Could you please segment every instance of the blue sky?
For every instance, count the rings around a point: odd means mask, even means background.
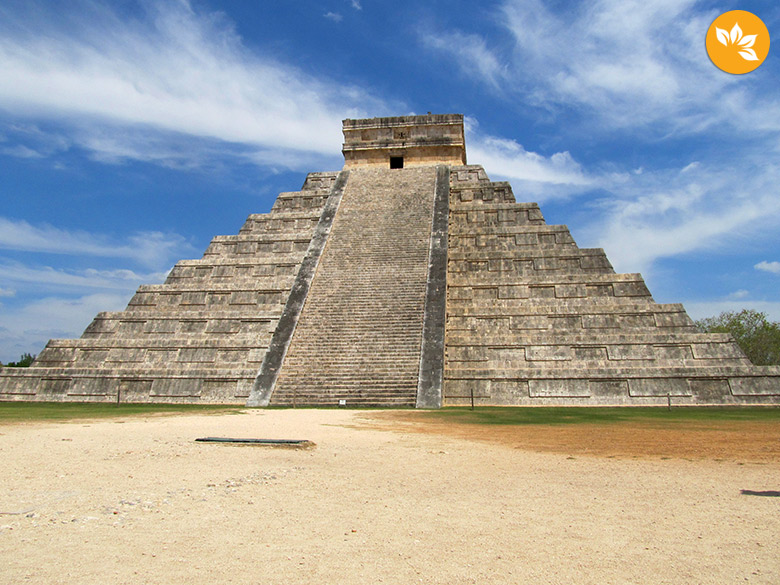
[[[278,192],[299,190],[307,172],[341,169],[341,119],[424,113],[462,113],[466,116],[468,162],[485,166],[492,180],[510,180],[518,201],[539,201],[548,223],[568,225],[580,247],[604,247],[618,272],[642,272],[658,302],[683,302],[694,319],[744,307],[761,310],[780,321],[780,6],[773,0],[734,4],[685,0],[602,0],[579,2],[527,0],[435,1],[317,0],[68,1],[3,0],[0,11],[0,361],[15,360],[24,352],[38,353],[50,337],[78,337],[99,310],[122,310],[138,284],[161,282],[178,258],[199,258],[213,235],[236,233],[249,213],[268,212]],[[776,42],[763,66],[738,77],[714,68],[705,51],[705,32],[718,14],[733,9],[750,10],[764,21]]]

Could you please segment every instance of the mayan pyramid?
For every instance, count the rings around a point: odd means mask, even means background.
[[[480,165],[467,165],[462,115],[428,115],[344,121],[343,171],[310,173],[300,191],[281,193],[268,214],[251,214],[237,235],[215,237],[201,259],[179,261],[162,285],[141,286],[124,311],[99,313],[78,340],[51,340],[30,368],[5,368],[0,374],[0,400],[245,403],[251,405],[442,406],[468,403],[510,405],[543,404],[723,404],[780,403],[780,367],[754,367],[728,335],[699,333],[681,305],[655,303],[640,274],[616,274],[602,249],[579,249],[565,225],[547,225],[536,203],[517,203],[508,182],[491,182]]]

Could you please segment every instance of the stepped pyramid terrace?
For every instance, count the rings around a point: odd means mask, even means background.
[[[100,312],[79,339],[51,340],[30,368],[4,368],[0,374],[0,400],[232,403],[249,405],[398,406],[431,408],[468,403],[506,405],[625,405],[686,404],[775,404],[780,402],[780,367],[754,367],[728,335],[699,333],[681,304],[656,304],[640,274],[616,274],[602,249],[579,248],[565,225],[548,225],[536,203],[518,203],[508,182],[491,182],[481,165],[467,164],[462,115],[425,115],[343,121],[345,165],[341,171],[309,173],[300,191],[280,193],[270,213],[250,215],[237,235],[216,236],[200,259],[179,261],[162,284],[140,287],[123,312]]]

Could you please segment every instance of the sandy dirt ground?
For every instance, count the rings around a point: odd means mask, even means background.
[[[240,414],[154,417],[61,423],[0,425],[0,583],[70,584],[331,583],[440,583],[683,584],[780,583],[780,434],[776,425],[666,431],[638,426],[507,428],[424,423],[411,414],[333,410],[258,410]],[[193,439],[204,436],[307,439],[317,444],[311,449],[295,449],[196,443]]]

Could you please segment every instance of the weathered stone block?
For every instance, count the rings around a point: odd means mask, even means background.
[[[231,364],[244,363],[248,355],[248,350],[228,349],[218,350],[216,360],[217,365]]]
[[[656,358],[660,360],[686,360],[693,359],[693,354],[690,345],[661,345],[654,347]]]
[[[610,360],[651,360],[655,358],[655,352],[653,346],[634,344],[621,344],[617,345],[611,345],[607,346],[608,355]]]
[[[78,350],[73,347],[48,347],[42,351],[38,359],[40,362],[44,362],[58,367],[57,364],[66,363],[72,363],[76,358]]]
[[[737,344],[733,343],[695,343],[691,345],[695,359],[712,359],[725,358],[746,359],[744,354]]]
[[[206,291],[186,291],[181,294],[180,303],[183,306],[198,306],[205,305],[206,301]]]
[[[615,297],[639,297],[650,296],[649,291],[643,281],[637,281],[635,282],[616,282],[612,285]]]
[[[606,347],[584,346],[576,346],[572,348],[574,360],[588,361],[592,363],[598,363],[608,359],[607,351]]]
[[[39,387],[39,392],[45,395],[55,397],[60,397],[66,395],[70,388],[72,380],[69,378],[51,378],[43,377]]]
[[[529,390],[529,396],[542,398],[551,397],[556,397],[560,398],[565,397],[586,398],[591,395],[588,380],[576,379],[549,379],[533,380],[528,380]]]
[[[620,326],[618,316],[613,314],[587,314],[582,316],[582,323],[584,328],[589,329],[614,329]]]
[[[558,331],[574,331],[582,329],[581,318],[579,315],[551,315],[548,319],[552,330]]]
[[[554,345],[540,346],[530,345],[525,348],[527,361],[564,361],[573,359],[573,352],[571,346],[558,346]]]
[[[154,366],[163,366],[174,363],[178,359],[179,351],[178,349],[149,349],[145,351],[145,363]]]
[[[145,361],[146,348],[114,347],[109,349],[106,363],[113,365],[124,363],[136,363]]]
[[[153,381],[151,387],[150,397],[200,397],[202,390],[203,381],[199,379],[176,378],[158,378]]]
[[[609,399],[620,398],[626,397],[628,394],[628,380],[591,380],[588,382],[591,395],[595,397],[601,397]]]
[[[86,364],[99,364],[105,362],[109,354],[109,350],[105,349],[83,349],[77,354],[78,359]]]
[[[208,322],[206,319],[200,319],[196,320],[188,319],[182,319],[180,322],[180,333],[191,334],[202,334],[206,329]]]
[[[151,320],[146,322],[145,331],[147,334],[164,335],[169,335],[174,333],[177,331],[178,321],[174,319],[168,319],[162,320],[156,319],[158,320]]]
[[[664,397],[668,395],[673,396],[691,396],[691,391],[687,379],[683,378],[666,378],[659,377],[655,378],[648,378],[632,379],[628,380],[629,390],[629,394],[636,397],[647,396]]]
[[[583,284],[561,284],[555,286],[555,296],[558,298],[583,298],[587,296],[586,286]]]
[[[492,300],[497,298],[497,287],[473,287],[473,298],[476,300]]]
[[[756,377],[735,377],[728,380],[731,392],[735,396],[780,396],[780,376],[764,377],[754,376]]]
[[[697,402],[715,404],[731,401],[731,393],[728,381],[724,379],[691,379],[689,383],[692,395],[697,399]]]
[[[92,397],[99,397],[103,398],[108,397],[115,396],[119,385],[119,380],[112,378],[74,378],[68,391],[68,395],[85,399]]]
[[[509,321],[511,330],[546,330],[551,327],[550,320],[547,316],[529,315],[519,315],[510,317]]]
[[[587,284],[586,287],[587,297],[609,297],[614,296],[613,286],[606,284]]]
[[[34,398],[41,390],[41,379],[37,377],[8,375],[7,370],[0,378],[0,399],[5,400],[22,400]]]
[[[550,299],[555,298],[555,286],[535,286],[531,285],[529,288],[529,298],[535,299],[544,298],[548,298]]]
[[[179,350],[178,359],[179,362],[190,363],[213,363],[216,359],[216,354],[217,350],[214,348],[183,348]]]
[[[133,337],[143,333],[145,331],[146,323],[146,319],[142,319],[122,319],[119,323],[117,330],[117,336],[123,338]]]
[[[85,336],[93,336],[113,334],[117,330],[119,323],[116,319],[110,319],[99,314],[89,325],[84,332]]]
[[[447,294],[449,299],[454,300],[469,300],[473,298],[473,291],[472,287],[448,287]]]
[[[522,299],[527,298],[531,295],[528,287],[524,285],[507,285],[498,287],[498,299]]]

